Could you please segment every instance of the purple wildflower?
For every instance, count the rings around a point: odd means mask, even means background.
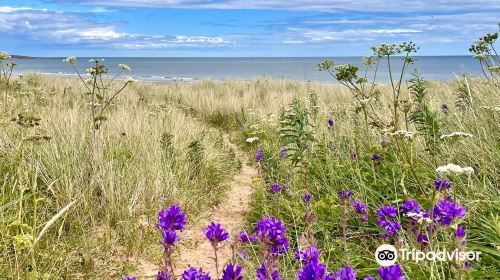
[[[463,227],[459,226],[458,226],[455,233],[455,236],[460,239],[464,238],[466,235],[466,231]]]
[[[450,182],[443,178],[437,178],[434,182],[435,187],[437,191],[441,191],[445,189],[449,189],[453,186],[452,185]]]
[[[470,262],[469,261],[465,261],[463,265],[463,268],[467,270],[470,268]]]
[[[256,237],[252,235],[250,235],[245,231],[241,231],[239,234],[239,238],[241,242],[246,243],[253,242],[257,241]]]
[[[355,200],[352,205],[355,210],[355,212],[362,215],[367,214],[367,208],[366,204],[363,203],[358,200]]]
[[[340,197],[340,198],[344,200],[348,200],[352,198],[352,192],[348,191],[350,190],[344,189],[346,190],[341,190],[343,191],[338,192],[338,194]]]
[[[306,192],[303,196],[303,200],[307,203],[309,203],[312,197],[312,195]]]
[[[172,245],[176,242],[179,241],[179,237],[175,231],[171,229],[169,229],[162,231],[162,233],[163,240],[161,243],[162,245],[167,246]]]
[[[294,255],[295,258],[304,264],[308,264],[310,262],[318,262],[319,260],[320,251],[316,246],[312,245],[311,244],[308,248],[300,250],[297,250]]]
[[[167,229],[176,230],[181,230],[181,231],[185,229],[186,219],[185,213],[182,210],[178,204],[173,204],[167,209],[159,212],[158,215],[159,223],[158,221],[157,227],[162,230],[169,230]]]
[[[378,272],[382,280],[404,280],[406,279],[404,275],[403,274],[401,267],[398,265],[391,265],[393,266],[386,267],[382,267],[378,269]]]
[[[243,275],[242,270],[243,272],[243,266],[239,265],[235,267],[236,266],[231,263],[229,263],[225,268],[223,271],[223,274],[221,280],[243,280]]]
[[[124,280],[136,280],[136,277],[133,277],[125,276],[121,279]]]
[[[352,153],[351,151],[350,157],[351,155],[351,159],[353,159],[353,160],[357,158],[357,154],[354,150]]]
[[[296,280],[324,280],[327,276],[327,269],[326,267],[323,263],[319,262],[310,262],[297,271],[297,275]]]
[[[281,146],[280,149],[279,158],[282,159],[287,157],[288,155],[288,147],[286,146]]]
[[[364,223],[368,221],[368,219],[366,215],[362,215],[360,218],[360,220],[363,224]]]
[[[202,268],[197,269],[192,267],[183,272],[182,276],[182,280],[211,280],[209,273],[204,274]]]
[[[353,268],[349,266],[345,266],[335,273],[335,280],[356,280],[357,272]]]
[[[280,184],[276,183],[272,183],[270,187],[272,191],[276,193],[281,191],[283,188]]]
[[[381,158],[382,157],[378,154],[373,154],[371,158],[371,160],[376,161],[380,160]]]
[[[260,268],[256,270],[256,275],[259,280],[268,280],[268,273],[270,272],[264,262],[261,266]],[[284,280],[280,276],[279,270],[275,269],[272,270],[270,277],[271,275],[271,280]]]
[[[417,235],[417,242],[423,245],[427,245],[429,242],[428,235],[426,234],[421,234],[421,233]]]
[[[217,223],[217,224],[212,222],[203,232],[204,234],[207,238],[212,244],[212,245],[216,246],[219,242],[227,240],[229,238],[229,234],[221,225]]]
[[[329,119],[328,121],[328,125],[331,127],[333,127],[335,123],[336,122],[332,119]]]
[[[422,208],[421,206],[416,200],[412,199],[406,199],[402,204],[400,207],[400,211],[404,214],[415,213],[417,214],[422,212]]]
[[[286,231],[286,226],[282,224],[282,222],[273,217],[266,217],[257,223],[255,230],[255,234],[259,241],[267,246],[270,253],[274,255],[283,254],[287,252],[289,248],[288,240],[285,235]]]
[[[438,201],[434,208],[434,218],[436,221],[441,223],[441,225],[450,226],[452,222],[456,219],[464,219],[467,214],[466,209],[455,202],[443,199]]]
[[[170,280],[174,277],[171,276],[173,275],[169,273],[165,273],[164,271],[160,271],[157,273],[156,280]]]
[[[441,110],[445,111],[449,109],[448,105],[444,103],[443,104],[442,103],[440,107],[441,109]]]
[[[382,236],[384,237],[397,235],[398,231],[401,230],[401,224],[397,220],[397,208],[391,204],[387,206],[382,206],[378,209],[376,213],[378,217],[377,221],[377,225],[385,230]]]
[[[364,277],[363,280],[377,280],[374,276],[370,275],[368,275]]]
[[[262,149],[260,148],[259,148],[256,153],[255,157],[256,161],[261,161],[263,159],[264,155],[264,153]]]

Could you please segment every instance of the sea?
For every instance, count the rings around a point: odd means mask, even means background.
[[[187,58],[131,57],[112,57],[103,59],[109,70],[108,76],[112,77],[118,74],[118,64],[127,64],[132,68],[132,72],[120,73],[119,77],[126,75],[138,80],[156,82],[190,82],[207,79],[218,80],[249,80],[263,78],[294,80],[305,82],[336,83],[335,79],[327,72],[318,70],[318,64],[326,60],[333,60],[336,65],[347,64],[352,64],[360,67],[359,73],[364,75],[365,70],[361,63],[362,57],[303,57],[227,58],[211,58],[203,57],[197,58],[191,57]],[[470,56],[421,56],[416,58],[416,63],[410,66],[403,79],[408,80],[414,72],[418,71],[423,78],[429,80],[447,81],[453,79],[462,74],[482,75],[481,68],[478,62]],[[34,72],[52,75],[71,76],[76,75],[71,66],[64,62],[62,58],[35,58],[31,59],[15,59],[18,65],[15,69],[15,74]],[[384,59],[379,66],[376,81],[380,83],[387,83],[390,77],[387,65]],[[394,79],[399,79],[402,62],[402,57],[393,57],[391,63],[391,67]],[[78,58],[77,70],[85,76],[85,69],[91,66],[88,58]],[[368,70],[367,75],[370,81],[373,77],[373,71]]]

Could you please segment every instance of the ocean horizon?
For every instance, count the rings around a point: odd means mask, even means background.
[[[317,65],[327,59],[333,60],[337,65],[344,64],[352,64],[360,67],[360,76],[365,70],[361,63],[363,57],[357,56],[346,56],[342,57],[103,57],[105,63],[109,68],[108,76],[112,77],[118,73],[118,64],[122,63],[130,66],[133,70],[122,74],[141,81],[162,82],[188,82],[207,79],[220,80],[248,80],[267,77],[267,78],[293,80],[304,82],[336,83],[335,79],[327,72],[319,71]],[[482,71],[478,62],[472,56],[465,55],[461,56],[416,56],[416,63],[410,66],[404,79],[409,79],[414,70],[418,70],[424,79],[446,81],[454,79],[457,75],[465,73],[475,75],[481,75]],[[51,75],[70,76],[76,75],[71,66],[63,62],[64,57],[38,57],[26,59],[15,59],[18,65],[13,73],[18,74],[33,72]],[[382,59],[377,76],[377,82],[384,83],[389,81],[389,75],[386,61]],[[76,66],[80,74],[85,74],[85,70],[92,65],[87,61],[92,57],[80,57]],[[394,73],[398,75],[402,64],[401,57],[393,57],[391,64]],[[368,70],[368,78],[373,77],[373,70]]]

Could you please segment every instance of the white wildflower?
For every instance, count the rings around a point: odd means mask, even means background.
[[[454,133],[443,135],[439,138],[442,140],[444,140],[449,138],[453,139],[462,138],[469,138],[473,137],[473,135],[469,133],[459,132],[452,132]]]
[[[136,80],[129,76],[128,77],[124,77],[126,78],[124,79],[126,83],[132,83],[136,82]]]
[[[259,124],[254,124],[250,126],[250,129],[258,130],[259,128]]]
[[[404,130],[399,130],[397,131],[392,133],[388,133],[386,134],[392,136],[397,137],[401,137],[410,140],[413,138],[414,132],[412,132]]]
[[[257,137],[249,137],[251,138],[247,138],[246,141],[248,143],[252,143],[259,140],[259,138]]]
[[[441,174],[452,173],[456,173],[460,174],[464,173],[469,175],[470,174],[474,173],[474,169],[471,167],[460,167],[459,165],[451,164],[450,162],[450,164],[443,166],[439,166],[436,170],[437,173]]]
[[[482,109],[493,111],[500,112],[500,105],[495,105],[497,106],[481,106]]]
[[[68,57],[64,59],[63,58],[63,62],[71,64],[75,64],[77,62],[77,58],[73,56],[69,57]]]
[[[3,60],[11,58],[11,57],[8,53],[4,52],[0,52],[0,61]]]
[[[123,71],[131,71],[131,67],[126,64],[119,64],[118,67]]]

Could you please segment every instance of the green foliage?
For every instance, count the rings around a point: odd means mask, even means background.
[[[431,154],[436,154],[439,148],[441,132],[441,122],[438,113],[432,110],[428,104],[426,99],[428,83],[421,78],[416,72],[410,82],[409,89],[414,99],[415,105],[414,111],[410,113],[409,120],[414,123],[417,130],[424,136],[427,149]]]
[[[289,108],[287,108],[281,121],[281,126],[280,135],[287,147],[290,153],[290,158],[293,165],[297,166],[304,163],[305,158],[308,151],[314,138],[312,131],[313,128],[310,117],[310,112],[311,108],[307,105],[307,100],[295,98]]]

